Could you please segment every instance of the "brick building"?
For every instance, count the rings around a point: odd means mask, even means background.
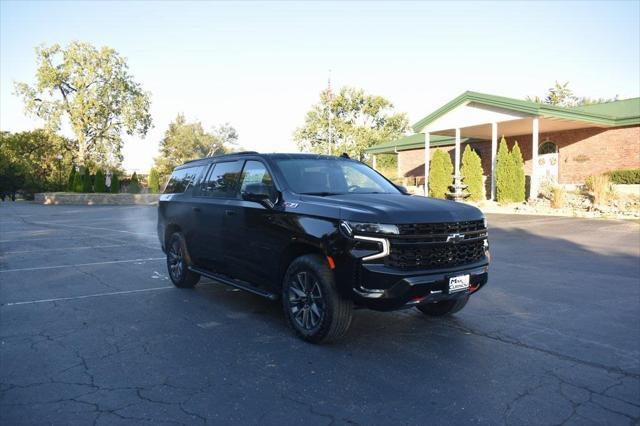
[[[523,154],[530,193],[536,193],[541,181],[549,176],[563,184],[582,184],[588,176],[616,169],[640,168],[640,98],[630,99],[570,108],[566,108],[509,98],[470,92],[466,92],[413,125],[414,134],[395,141],[389,141],[368,149],[368,153],[374,156],[381,154],[398,154],[398,176],[418,185],[423,185],[431,154],[436,148],[450,153],[455,171],[455,177],[459,176],[460,159],[467,143],[480,155],[484,172],[487,178],[487,194],[495,200],[495,159],[499,140],[503,135],[511,148],[516,140]]]

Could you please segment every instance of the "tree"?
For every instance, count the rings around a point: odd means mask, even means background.
[[[453,166],[451,160],[450,155],[446,152],[436,149],[433,153],[430,163],[429,174],[429,196],[442,199],[446,198],[446,194],[450,191],[449,187],[452,183]]]
[[[563,84],[556,81],[553,87],[549,88],[546,96],[542,99],[538,96],[528,96],[526,99],[530,101],[564,107],[572,107],[602,103],[615,101],[618,100],[618,95],[612,98],[601,98],[579,97],[574,94],[573,90],[568,87],[569,83],[568,81]]]
[[[57,44],[48,47],[43,45],[36,48],[37,65],[36,82],[34,87],[22,82],[15,83],[16,94],[24,100],[26,112],[45,121],[47,130],[51,132],[59,130],[63,117],[67,120],[77,139],[77,160],[79,165],[85,165],[90,161],[105,165],[110,162],[121,161],[122,133],[145,135],[152,124],[150,112],[150,97],[133,78],[129,72],[126,60],[110,47],[96,48],[88,43],[72,42],[65,49]]]
[[[160,192],[159,191],[159,187],[160,187],[159,181],[159,177],[158,173],[156,169],[152,167],[149,173],[149,177],[148,182],[150,192],[155,194]]]
[[[111,180],[110,192],[116,194],[120,192],[120,184],[118,176],[116,173],[113,173]]]
[[[64,175],[63,170],[67,170],[72,166],[75,142],[71,140],[50,134],[40,128],[36,130],[16,133],[4,132],[0,133],[0,175],[5,176],[5,184],[12,187],[16,185],[15,191],[21,190],[28,196],[36,192],[60,189],[63,185]],[[58,161],[58,155],[63,157]]]
[[[525,177],[523,157],[517,141],[516,141],[512,149],[511,154],[512,159],[510,164],[513,168],[513,188],[512,190],[514,202],[525,202],[525,183],[526,185]]]
[[[213,133],[209,133],[204,130],[200,122],[188,123],[184,115],[179,114],[169,127],[160,143],[160,154],[155,160],[155,168],[163,180],[169,176],[175,167],[187,161],[208,156],[226,153],[230,149],[228,145],[236,143],[238,137],[235,129],[228,124],[215,128]]]
[[[133,194],[141,193],[140,192],[141,188],[140,187],[139,180],[136,172],[134,172],[127,187],[127,192]]]
[[[384,97],[366,94],[363,90],[344,86],[334,98],[329,90],[323,90],[320,94],[320,101],[311,107],[310,111],[306,114],[304,125],[296,130],[294,134],[294,139],[299,149],[304,152],[340,154],[345,153],[349,154],[352,158],[363,159],[365,149],[384,141],[398,138],[408,130],[408,120],[405,113],[395,113],[393,104]],[[331,118],[331,142],[329,142],[329,122]]]
[[[469,194],[469,199],[473,201],[481,201],[484,197],[483,172],[480,156],[467,144],[463,153],[461,172],[463,182],[467,185],[467,191]]]
[[[513,184],[515,179],[514,172],[513,157],[510,153],[506,140],[503,136],[499,145],[496,161],[496,194],[498,202],[503,203],[515,202],[514,186]]]
[[[105,176],[101,169],[97,169],[95,176],[94,187],[94,191],[97,193],[102,193],[106,192]]]

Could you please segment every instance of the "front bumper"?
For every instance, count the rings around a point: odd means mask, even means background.
[[[387,311],[410,307],[420,303],[430,303],[463,297],[477,291],[487,283],[489,259],[486,257],[474,263],[447,269],[406,271],[388,267],[382,264],[360,264],[357,282],[353,288],[353,296],[356,303],[370,309]],[[468,274],[470,278],[470,286],[468,290],[449,293],[449,278]]]

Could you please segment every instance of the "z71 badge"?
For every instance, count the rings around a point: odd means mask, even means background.
[[[297,208],[299,204],[300,203],[292,202],[285,202],[284,205],[284,207],[289,208]]]

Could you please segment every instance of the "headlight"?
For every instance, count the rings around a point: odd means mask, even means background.
[[[486,229],[488,226],[486,217],[483,217],[483,227]]]
[[[351,222],[344,221],[341,225],[344,230],[350,235],[354,233],[377,234],[385,234],[398,235],[400,231],[396,225],[373,223]]]

